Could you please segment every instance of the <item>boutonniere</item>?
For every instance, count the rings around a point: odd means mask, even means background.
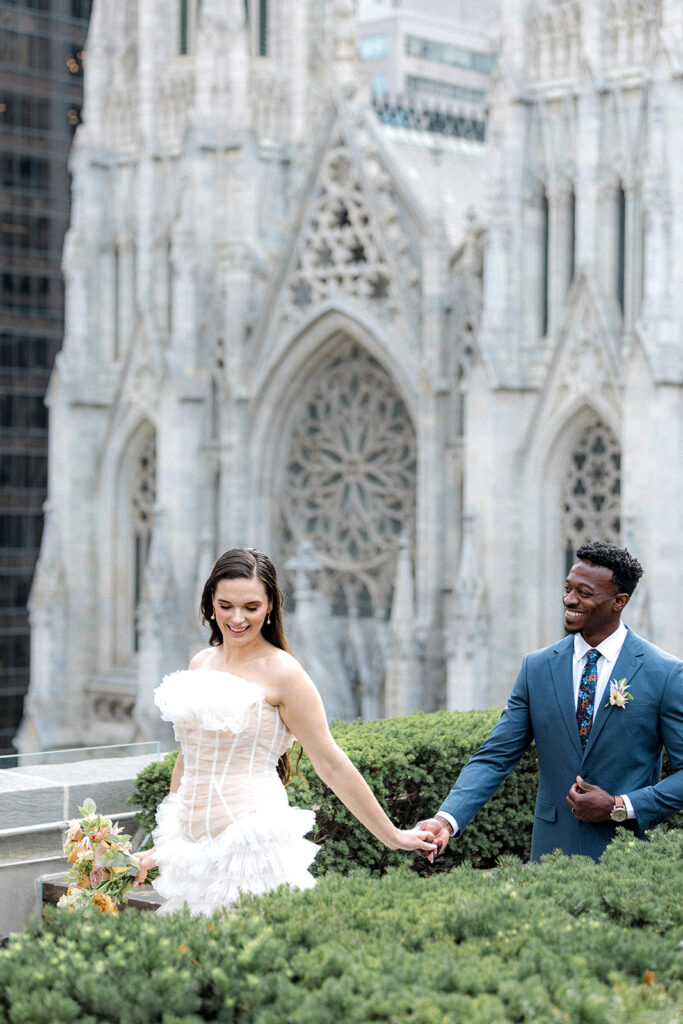
[[[627,692],[629,685],[624,677],[618,681],[614,679],[610,679],[610,690],[609,699],[605,707],[614,706],[621,708],[625,708],[628,701],[634,700],[633,696]]]

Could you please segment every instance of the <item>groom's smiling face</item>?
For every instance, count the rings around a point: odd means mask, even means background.
[[[565,609],[564,625],[567,632],[572,634],[580,632],[588,643],[594,647],[617,629],[623,608],[628,601],[628,595],[620,592],[612,581],[612,570],[604,566],[599,566],[589,562],[580,561],[572,567],[567,577],[563,601]]]

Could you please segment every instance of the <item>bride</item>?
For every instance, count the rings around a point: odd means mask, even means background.
[[[359,772],[331,737],[320,695],[311,679],[288,650],[282,626],[282,599],[273,564],[266,554],[250,549],[231,549],[218,559],[205,585],[201,602],[202,620],[212,629],[208,647],[193,657],[189,669],[166,676],[154,695],[163,718],[172,723],[181,748],[172,776],[169,794],[158,808],[153,849],[141,855],[141,880],[152,865],[161,870],[153,886],[166,901],[160,911],[167,914],[187,904],[193,914],[207,914],[234,903],[243,892],[262,893],[285,883],[306,889],[316,884],[308,869],[319,847],[303,837],[315,826],[314,812],[289,806],[285,785],[293,773],[287,753],[296,736],[320,777],[368,830],[391,849],[434,851],[433,834],[423,829],[398,830],[389,820]]]

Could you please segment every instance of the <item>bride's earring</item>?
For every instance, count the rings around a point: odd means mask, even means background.
[[[211,621],[215,621],[215,613],[212,613],[211,617]]]
[[[266,620],[266,624],[269,625],[271,624],[271,620],[270,613],[269,611]]]

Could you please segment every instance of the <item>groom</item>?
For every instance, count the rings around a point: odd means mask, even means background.
[[[478,752],[468,761],[435,817],[418,825],[433,832],[441,853],[452,835],[459,835],[508,775],[534,739],[538,757],[538,788],[532,840],[531,860],[558,849],[567,854],[582,854],[598,860],[621,823],[639,835],[683,807],[683,662],[642,639],[621,623],[621,614],[643,572],[640,564],[624,549],[597,541],[580,547],[566,581],[564,596],[566,638],[555,644],[526,656],[502,717]],[[660,782],[662,746],[667,750],[674,773]]]

